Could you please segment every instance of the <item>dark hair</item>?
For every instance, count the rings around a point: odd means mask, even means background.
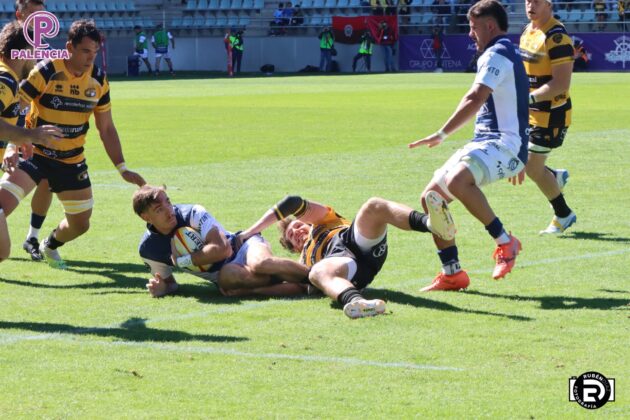
[[[44,6],[44,0],[16,0],[15,3],[15,10],[18,12],[22,12],[31,4],[37,5],[40,6]]]
[[[0,33],[0,55],[7,58],[11,58],[11,50],[31,49],[31,45],[27,41],[24,35],[23,26],[19,21],[13,21],[6,24],[2,29]]]
[[[147,184],[143,186],[135,192],[132,199],[134,212],[139,216],[143,213],[147,211],[151,205],[159,201],[158,198],[161,193],[165,192],[166,188],[165,186],[158,187],[152,186]]]
[[[482,0],[470,7],[467,14],[468,21],[472,17],[476,18],[485,17],[491,17],[495,19],[499,27],[503,31],[507,31],[508,27],[508,17],[504,7],[498,0]]]
[[[96,27],[94,20],[89,19],[82,19],[73,22],[70,28],[68,35],[68,41],[72,43],[73,47],[82,42],[83,38],[87,37],[96,42],[100,45],[102,40],[102,36]]]

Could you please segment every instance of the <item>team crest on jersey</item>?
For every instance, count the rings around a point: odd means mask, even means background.
[[[55,93],[62,93],[63,91],[63,85],[61,84],[56,84],[55,87]]]
[[[93,88],[87,88],[84,93],[86,97],[92,98],[96,96],[96,90]]]
[[[561,33],[560,33],[553,35],[552,38],[553,41],[558,44],[562,42],[563,37]]]

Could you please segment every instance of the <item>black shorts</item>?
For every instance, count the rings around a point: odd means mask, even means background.
[[[547,128],[530,126],[529,141],[529,151],[535,153],[547,153],[551,150],[544,150],[547,149],[554,149],[559,147],[563,144],[568,128],[569,127]]]
[[[354,220],[352,224],[348,229],[341,232],[332,239],[324,258],[337,257],[348,257],[356,261],[357,267],[357,271],[350,281],[357,289],[362,289],[369,285],[384,265],[388,253],[387,236],[367,252],[361,250],[356,242],[354,235]]]
[[[76,164],[67,164],[35,154],[30,160],[21,160],[18,165],[19,169],[25,171],[33,180],[37,185],[43,179],[47,179],[50,187],[50,191],[57,193],[68,191],[81,190],[91,186],[88,171],[88,167],[85,160]]]

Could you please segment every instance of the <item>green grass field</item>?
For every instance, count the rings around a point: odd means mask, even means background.
[[[136,251],[144,226],[131,210],[132,186],[124,184],[104,153],[94,128],[89,136],[87,152],[96,203],[90,232],[61,249],[71,268],[64,273],[30,261],[21,249],[30,212],[28,199],[9,219],[13,241],[12,258],[0,266],[0,418],[426,418],[525,418],[630,417],[630,291],[627,274],[630,257],[630,167],[628,163],[630,74],[576,74],[573,81],[574,121],[564,147],[550,158],[550,165],[572,171],[565,197],[578,215],[578,222],[563,238],[538,237],[553,213],[531,180],[519,187],[500,182],[484,190],[504,223],[522,242],[524,249],[512,274],[499,283],[491,280],[493,241],[458,202],[451,207],[459,227],[460,258],[473,279],[468,292],[420,294],[419,289],[429,283],[440,267],[430,236],[390,229],[388,262],[366,295],[388,300],[388,316],[351,321],[327,298],[273,299],[224,299],[213,286],[187,274],[179,274],[180,294],[152,300],[143,287],[149,276]],[[166,184],[173,202],[202,204],[230,230],[244,229],[280,197],[292,192],[333,206],[349,218],[369,196],[380,196],[418,207],[418,196],[437,167],[472,135],[469,125],[438,148],[408,151],[406,144],[440,128],[472,81],[472,74],[397,74],[392,75],[112,82],[113,111],[129,167],[142,173],[151,184]],[[617,380],[617,399],[594,413],[568,401],[568,379],[592,369]],[[46,236],[63,215],[56,199],[41,234]],[[270,229],[266,234],[277,254],[287,256],[277,243],[277,233]]]

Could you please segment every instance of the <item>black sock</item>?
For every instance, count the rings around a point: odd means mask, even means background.
[[[438,251],[438,255],[442,263],[442,267],[444,271],[447,275],[452,275],[456,273],[461,270],[461,268],[458,257],[458,247],[454,245]]]
[[[354,287],[350,287],[339,294],[337,298],[337,301],[343,306],[357,299],[362,299],[363,297],[358,290]]]
[[[47,240],[47,247],[54,250],[55,249],[64,245],[64,242],[57,240],[54,236],[56,232],[56,229],[52,231]]]
[[[554,210],[555,215],[560,218],[568,217],[570,215],[571,211],[566,202],[562,193],[559,196],[549,201],[550,202]]]
[[[495,218],[489,225],[485,226],[485,228],[491,236],[495,239],[500,237],[504,231],[504,228],[501,222],[498,217],[495,217]]]
[[[427,224],[428,220],[428,216],[413,209],[409,215],[409,222],[411,229],[415,231],[426,232],[430,232]]]
[[[30,224],[33,228],[38,229],[40,229],[45,221],[46,215],[39,215],[35,213],[31,213],[31,219]]]

